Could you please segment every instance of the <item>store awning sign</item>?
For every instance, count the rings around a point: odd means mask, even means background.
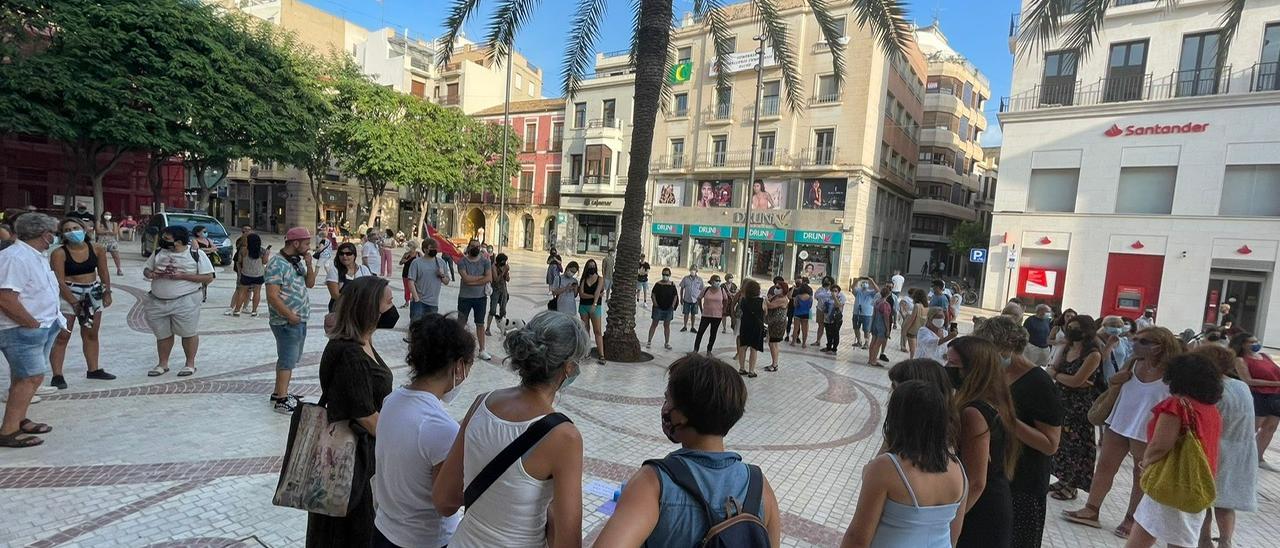
[[[656,235],[671,235],[678,236],[683,234],[683,225],[678,224],[658,223],[654,223],[653,222],[651,232]]]
[[[842,233],[838,232],[814,231],[802,231],[798,230],[793,232],[796,243],[800,243],[826,245],[840,245],[842,242]]]
[[[704,237],[728,239],[732,232],[731,228],[726,226],[704,225],[688,225],[689,235],[695,237]]]
[[[786,230],[762,227],[750,227],[750,240],[761,241],[786,241]],[[743,233],[742,229],[738,228],[735,232],[737,238],[741,238]]]

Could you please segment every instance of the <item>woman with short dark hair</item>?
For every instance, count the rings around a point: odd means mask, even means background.
[[[245,252],[237,253],[234,259],[237,276],[237,286],[233,295],[230,309],[222,314],[238,317],[249,302],[252,295],[251,317],[257,317],[261,296],[261,289],[265,280],[265,267],[268,260],[268,253],[262,248],[260,235],[251,232],[245,238]]]
[[[724,438],[743,415],[747,398],[747,387],[729,364],[713,357],[688,353],[668,368],[668,381],[661,416],[662,431],[670,441],[681,446],[657,464],[645,464],[625,485],[615,511],[596,542],[596,546],[697,546],[712,526],[696,497],[706,500],[717,520],[726,519],[725,502],[731,499],[744,505],[740,511],[755,515],[763,523],[771,543],[776,546],[780,541],[781,523],[777,501],[772,489],[758,468],[743,463],[741,455],[725,450]],[[700,492],[691,493],[683,489],[673,475],[683,472],[693,478]],[[757,480],[761,495],[758,507],[748,504],[749,483]]]
[[[1231,338],[1229,346],[1237,355],[1236,369],[1240,377],[1250,388],[1254,404],[1257,431],[1258,463],[1261,468],[1274,472],[1280,469],[1263,458],[1280,423],[1280,365],[1269,355],[1262,353],[1262,344],[1252,333],[1242,332]]]
[[[308,513],[307,546],[369,546],[373,540],[375,511],[371,483],[375,468],[375,454],[374,439],[378,430],[379,414],[385,398],[392,390],[392,373],[372,345],[372,338],[383,312],[395,307],[387,279],[368,276],[349,283],[335,309],[335,324],[320,361],[319,376],[322,404],[326,407],[329,422],[347,420],[356,437],[354,484],[361,484],[352,490],[360,499],[352,501],[346,517],[336,517],[313,513]]]

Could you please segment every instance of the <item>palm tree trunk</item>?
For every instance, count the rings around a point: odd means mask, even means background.
[[[643,357],[635,330],[637,272],[642,251],[643,216],[654,129],[661,96],[662,81],[668,53],[672,16],[672,0],[641,0],[637,43],[634,100],[634,115],[631,139],[631,156],[613,279],[613,291],[608,303],[607,325],[604,336],[606,360],[625,362],[640,361]]]

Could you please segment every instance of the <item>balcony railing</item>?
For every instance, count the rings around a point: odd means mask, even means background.
[[[731,120],[731,107],[730,103],[721,103],[708,108],[703,112],[703,116],[709,120],[720,121],[726,121]]]
[[[780,98],[776,96],[767,96],[762,99],[759,114],[761,118],[779,116],[781,111],[780,104]],[[742,115],[743,119],[750,120],[755,116],[755,105],[754,104],[743,107]]]
[[[508,205],[535,205],[533,191],[530,189],[508,189],[505,195],[505,203]],[[503,203],[504,197],[501,192],[486,191],[481,193],[470,193],[467,198],[466,202],[476,204],[491,204],[498,205]]]
[[[456,95],[446,95],[444,96],[437,96],[435,99],[437,104],[446,106],[457,105],[460,103],[460,96]]]
[[[1155,77],[1151,74],[1102,78],[1090,83],[1082,81],[1040,84],[1025,92],[1001,99],[1000,112],[1018,112],[1059,107],[1084,106],[1133,101],[1150,101],[1187,97],[1230,94],[1234,86],[1236,90],[1264,91],[1263,87],[1269,85],[1276,90],[1277,63],[1260,63],[1248,69],[1233,72],[1231,67],[1197,69],[1173,71],[1166,76]]]
[[[1280,91],[1280,62],[1256,63],[1252,69],[1250,90],[1253,92],[1274,91]]]
[[[674,106],[668,113],[668,117],[684,117],[688,116],[689,112],[688,106],[686,105],[682,107]]]
[[[585,128],[581,127],[575,128],[578,129],[610,128],[621,129],[622,127],[622,119],[614,117],[612,118],[605,118],[588,120],[585,125]]]
[[[811,98],[810,104],[829,104],[839,102],[840,94],[837,92],[829,92],[827,93],[820,93]]]
[[[823,146],[804,149],[799,158],[801,165],[816,166],[827,166],[835,164],[838,148],[833,146]]]
[[[710,152],[698,155],[695,159],[694,166],[698,168],[749,168],[751,159],[751,150],[740,150],[716,152]],[[776,166],[786,166],[794,163],[793,159],[785,149],[772,148],[757,150],[757,166],[767,167]],[[672,165],[672,168],[680,167]],[[664,167],[668,165],[664,163]],[[674,160],[670,157],[665,157]]]

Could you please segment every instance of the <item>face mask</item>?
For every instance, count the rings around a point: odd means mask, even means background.
[[[1008,356],[1000,356],[1000,363],[1001,367],[1006,369],[1011,366],[1012,360],[1012,355]]]
[[[112,219],[112,215],[108,214],[104,214],[103,217],[104,220],[108,220]]]
[[[1252,352],[1257,353],[1261,351],[1263,346],[1259,343],[1254,343],[1254,344],[1250,346],[1251,353]]]
[[[165,240],[159,240],[159,245],[166,250],[175,248],[176,243],[175,241]]]
[[[572,385],[580,373],[580,368],[575,367],[573,372],[566,376],[564,380],[561,384],[559,390],[562,391]]]
[[[440,397],[441,401],[447,405],[456,399],[457,396],[460,392],[460,386],[455,375],[451,373],[451,378],[453,386]]]
[[[675,431],[676,425],[673,424],[671,417],[671,412],[673,408],[672,404],[668,401],[663,404],[661,411],[661,426],[664,434],[671,443],[679,443],[675,436]]]
[[[587,266],[583,272],[587,275],[592,275],[596,273],[598,269],[594,266]]]
[[[437,254],[437,250],[431,249],[426,252],[427,257],[435,257]]]
[[[1107,326],[1109,327],[1104,327],[1104,332],[1110,335],[1115,335],[1117,336],[1121,334],[1126,330],[1120,327]]]
[[[65,233],[64,236],[67,241],[74,244],[78,244],[84,242],[85,238],[85,232],[82,230],[73,230]]]
[[[470,257],[474,258],[478,256],[480,252],[479,248],[474,247],[468,249],[467,254]]]
[[[713,288],[719,288],[721,284],[719,281],[712,281],[714,282],[710,282],[710,286]]]
[[[1051,320],[1052,319],[1052,315],[1053,314],[1045,312],[1047,313],[1042,313],[1038,315],[1041,319],[1047,320]]]
[[[662,276],[662,280],[665,281],[670,281],[671,277],[669,274],[663,274]]]
[[[1073,341],[1080,341],[1084,340],[1085,336],[1084,332],[1077,328],[1076,328],[1066,330],[1066,336],[1068,340]]]
[[[393,305],[392,307],[383,312],[382,313],[377,324],[377,329],[391,329],[395,327],[399,319],[399,314],[396,308]]]
[[[942,329],[945,325],[945,320],[940,318],[934,319],[930,322],[933,326]]]

